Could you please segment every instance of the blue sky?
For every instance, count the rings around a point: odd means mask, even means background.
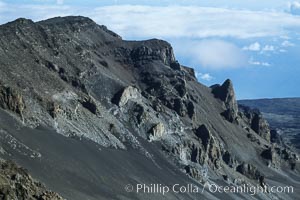
[[[30,18],[36,21],[56,16],[79,15],[90,17],[99,24],[103,24],[127,40],[133,40],[157,38],[166,40],[172,44],[177,58],[181,64],[193,67],[197,73],[198,80],[208,86],[217,83],[221,83],[229,77],[233,81],[238,99],[284,97],[300,97],[300,91],[298,87],[300,80],[299,76],[300,72],[300,1],[266,0],[261,1],[255,0],[213,0],[162,0],[158,1],[140,0],[88,0],[84,1],[74,0],[0,0],[0,25],[20,17]]]

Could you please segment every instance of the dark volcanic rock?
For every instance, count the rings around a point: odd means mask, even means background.
[[[261,176],[260,172],[258,171],[256,167],[250,164],[243,163],[238,166],[237,166],[236,170],[240,173],[251,179],[255,179],[258,180]]]
[[[267,121],[265,120],[259,110],[255,109],[250,109],[250,108],[245,106],[239,105],[240,114],[242,119],[250,126],[253,131],[254,131],[259,135],[268,141],[272,140],[271,139],[271,135],[269,125]]]
[[[231,122],[232,122],[236,119],[237,115],[238,109],[237,101],[236,100],[232,82],[228,79],[220,86],[221,85],[217,85],[211,86],[212,90],[212,94],[213,93],[215,97],[220,99],[224,102],[226,109],[222,114],[225,118]]]
[[[95,101],[92,97],[85,97],[81,102],[82,106],[91,112],[91,113],[96,114],[98,113],[98,109]]]
[[[295,166],[297,162],[299,159],[297,155],[293,152],[285,148],[280,147],[276,146],[278,147],[270,147],[262,151],[261,156],[268,161],[269,161],[269,165],[270,164],[277,168],[280,167],[280,163],[282,160],[286,161],[287,166],[293,170],[295,169]]]
[[[170,67],[175,70],[180,70],[181,69],[181,65],[177,62],[179,61],[175,61],[175,62],[170,63]]]
[[[201,139],[202,143],[205,147],[206,149],[208,145],[211,138],[211,136],[210,132],[205,125],[202,125],[196,129],[195,132],[196,136]]]
[[[45,188],[42,184],[33,180],[27,171],[10,161],[5,161],[1,159],[0,162],[0,199],[4,199],[11,200],[9,199],[25,200],[29,199],[36,200],[62,200],[64,199],[54,192],[48,191]]]
[[[197,168],[190,166],[186,166],[185,169],[187,174],[191,176],[193,178],[199,181],[201,181],[205,178],[204,177],[203,178],[204,174],[200,172]]]
[[[164,41],[160,40],[152,39],[154,40],[145,41],[142,45],[142,46],[135,47],[131,52],[131,57],[134,62],[145,63],[143,62],[158,60],[162,61],[165,65],[169,65],[174,63],[175,61],[173,50],[170,44]]]
[[[56,118],[62,111],[61,107],[59,107],[61,106],[53,102],[51,103],[50,104],[48,110],[50,115],[51,115],[52,118]]]
[[[24,110],[25,106],[21,93],[10,87],[7,87],[1,84],[1,81],[0,83],[0,106],[1,108],[9,110],[18,114],[22,116],[23,110]]]
[[[280,144],[283,142],[289,146],[295,147],[297,151],[300,151],[300,137],[298,133],[300,132],[300,127],[299,123],[300,119],[300,98],[276,98],[274,99],[267,99],[247,100],[243,100],[239,101],[239,104],[245,105],[250,107],[254,109],[255,108],[259,109],[262,113],[264,117],[269,122],[270,126],[274,131],[271,134],[271,138],[272,142],[275,142]]]

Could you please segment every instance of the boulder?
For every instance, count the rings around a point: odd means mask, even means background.
[[[157,124],[152,127],[149,132],[150,133],[149,138],[150,141],[157,140],[164,136],[165,134],[165,128],[164,124],[160,122],[160,123]]]
[[[127,87],[123,89],[115,95],[112,101],[118,105],[118,106],[122,107],[126,105],[129,100],[131,100],[141,98],[141,96],[137,88],[130,86]]]

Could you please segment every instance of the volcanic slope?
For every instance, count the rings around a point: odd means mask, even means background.
[[[13,160],[28,170],[33,177],[44,183],[47,187],[68,199],[179,199],[268,199],[272,198],[287,199],[296,199],[299,193],[298,156],[287,148],[271,142],[269,125],[261,114],[250,109],[239,109],[236,101],[232,82],[228,79],[221,85],[205,86],[198,82],[193,69],[182,65],[177,62],[170,44],[162,40],[154,39],[143,41],[126,41],[105,27],[98,25],[89,18],[69,16],[71,17],[59,17],[37,22],[26,19],[19,19],[0,26],[0,128],[1,158]],[[289,185],[294,186],[294,193],[261,193],[253,196],[249,194],[211,193],[206,189],[204,193],[185,193],[149,194],[124,191],[124,187],[128,184],[136,185],[137,183],[171,185],[176,184],[185,185],[191,182],[201,188],[204,184],[235,185],[251,184],[264,186]]]

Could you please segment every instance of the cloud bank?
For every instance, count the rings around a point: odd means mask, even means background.
[[[262,37],[283,35],[287,33],[289,28],[300,27],[300,18],[297,16],[293,16],[285,13],[273,12],[251,11],[216,8],[195,7],[181,6],[154,7],[148,6],[136,6],[128,5],[126,6],[111,6],[96,8],[92,14],[93,18],[100,22],[110,24],[111,28],[122,34],[132,37],[147,37],[151,36],[158,37],[190,37],[195,38],[218,37],[230,37],[241,38]]]
[[[196,69],[200,67],[202,68],[219,69],[225,69],[236,68],[245,66],[248,62],[247,56],[243,52],[241,49],[232,43],[223,40],[209,39],[198,41],[185,41],[181,43],[174,43],[174,47],[177,53],[185,57],[194,61],[193,65],[196,65]]]
[[[252,44],[251,44],[248,46],[243,47],[243,50],[254,51],[260,51],[261,49],[261,47],[260,43],[256,42]]]
[[[104,24],[114,31],[128,39],[156,37],[161,38],[171,37],[176,38],[180,37],[197,38],[220,37],[248,38],[287,35],[290,29],[300,29],[300,16],[291,15],[283,12],[259,11],[253,11],[193,6],[157,6],[129,5],[107,6],[91,8],[89,7],[80,7],[61,5],[11,5],[7,4],[2,7],[0,2],[0,16],[5,17],[0,19],[2,23],[6,20],[12,20],[18,17],[23,17],[32,18],[35,20],[41,20],[53,16],[59,15],[63,16],[68,15],[82,15],[90,17],[100,24]],[[63,3],[63,0],[58,0],[57,3]]]

